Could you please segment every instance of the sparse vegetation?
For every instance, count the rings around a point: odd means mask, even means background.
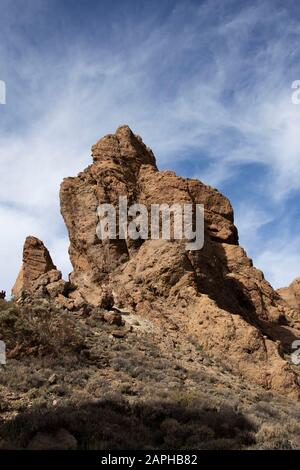
[[[0,447],[26,448],[37,433],[54,433],[63,428],[76,438],[79,449],[249,449],[292,449],[300,447],[299,439],[300,431],[300,407],[297,403],[274,393],[249,384],[216,362],[209,360],[200,346],[183,340],[174,347],[163,332],[155,335],[140,330],[128,332],[120,339],[111,334],[117,327],[121,330],[127,327],[111,325],[105,321],[100,309],[95,309],[87,315],[58,310],[40,301],[24,307],[2,300],[0,304],[0,335],[7,342],[8,364],[0,370]]]
[[[87,449],[152,449],[233,448],[238,449],[253,442],[253,425],[242,415],[229,408],[216,410],[212,409],[204,409],[201,404],[195,401],[186,406],[170,402],[142,402],[132,405],[121,399],[118,400],[105,400],[97,404],[84,404],[79,407],[70,405],[54,409],[34,408],[2,426],[2,435],[6,440],[15,442],[19,447],[26,447],[37,431],[46,432],[52,432],[56,429],[65,428],[76,437],[80,448]]]
[[[0,300],[0,337],[6,344],[8,351],[8,358],[19,357],[23,355],[42,354],[49,354],[60,355],[67,350],[78,352],[84,347],[84,337],[80,334],[73,317],[65,312],[59,311],[55,307],[40,301],[27,306],[17,306],[13,301],[7,302]]]

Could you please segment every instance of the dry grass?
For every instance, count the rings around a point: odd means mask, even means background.
[[[122,449],[126,448],[185,449],[290,449],[300,448],[300,404],[296,402],[249,384],[213,360],[209,360],[201,348],[188,341],[174,346],[163,333],[158,337],[146,332],[139,331],[126,334],[124,338],[114,338],[111,333],[117,327],[106,324],[100,311],[96,309],[87,316],[58,311],[42,303],[22,308],[17,307],[11,302],[1,301],[0,306],[0,336],[7,342],[9,358],[6,367],[0,370],[0,437],[18,447],[26,447],[37,431],[50,432],[64,427],[76,437],[79,447],[85,449]]]
[[[2,300],[0,303],[0,331],[1,339],[6,343],[8,354],[8,358],[17,358],[25,355],[40,354],[50,354],[59,355],[68,350],[79,352],[84,346],[84,339],[76,327],[74,320],[71,316],[64,312],[62,312],[49,305],[41,303],[36,303],[29,306],[20,307],[11,302],[6,302]]]

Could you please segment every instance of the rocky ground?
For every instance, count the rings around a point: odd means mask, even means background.
[[[258,449],[300,449],[300,404],[273,392],[251,384],[232,372],[225,356],[223,362],[215,361],[205,349],[191,338],[183,338],[177,331],[170,335],[156,325],[136,315],[96,308],[91,311],[77,313],[59,310],[44,303],[38,303],[21,308],[1,300],[0,327],[8,340],[8,361],[0,370],[0,448],[50,449],[54,448],[75,449]]]

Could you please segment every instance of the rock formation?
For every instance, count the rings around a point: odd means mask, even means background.
[[[279,294],[286,302],[289,306],[299,312],[300,308],[300,278],[296,278],[288,287],[278,289],[277,291]]]
[[[170,171],[158,171],[153,153],[127,126],[122,126],[112,135],[105,136],[92,147],[93,163],[76,177],[66,178],[61,185],[60,197],[62,214],[68,229],[70,244],[69,252],[73,268],[70,279],[74,289],[67,300],[74,306],[86,303],[95,306],[104,305],[113,298],[114,306],[135,312],[153,322],[163,324],[167,334],[171,334],[176,344],[176,335],[186,335],[212,356],[246,378],[269,389],[274,389],[288,394],[299,395],[299,378],[297,370],[284,359],[299,332],[296,314],[263,277],[262,271],[257,270],[238,243],[238,235],[230,202],[216,190],[195,179],[180,178]],[[98,220],[96,211],[99,204],[108,203],[118,206],[120,196],[127,196],[129,204],[143,202],[149,209],[151,204],[178,203],[205,204],[205,241],[203,249],[196,251],[186,251],[184,240],[137,240],[123,239],[100,241],[96,234]],[[14,290],[18,292],[24,288],[31,293],[33,281],[56,268],[49,263],[40,261],[48,259],[43,249],[33,256],[24,255],[24,265]],[[49,295],[53,285],[52,281],[46,288]]]
[[[15,284],[12,290],[13,297],[17,300],[21,300],[27,297],[45,297],[54,298],[60,296],[64,291],[65,285],[65,281],[62,280],[62,275],[60,271],[58,271],[52,260],[48,250],[44,245],[42,241],[37,238],[29,235],[26,239],[23,250],[23,263]]]

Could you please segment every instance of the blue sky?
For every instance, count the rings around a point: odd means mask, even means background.
[[[68,239],[59,211],[58,190],[63,177],[74,175],[91,163],[90,148],[102,135],[112,132],[120,125],[126,123],[154,150],[160,168],[170,168],[184,176],[195,177],[221,190],[232,201],[241,242],[257,267],[264,271],[267,279],[276,287],[286,285],[300,274],[300,220],[299,216],[300,170],[300,106],[292,105],[292,81],[300,79],[300,10],[298,1],[167,1],[0,0],[0,79],[5,81],[7,89],[7,105],[0,105],[0,260],[0,287],[10,291],[20,266],[23,241],[28,233],[40,237],[49,248],[56,264],[66,274],[71,270],[67,254]]]

